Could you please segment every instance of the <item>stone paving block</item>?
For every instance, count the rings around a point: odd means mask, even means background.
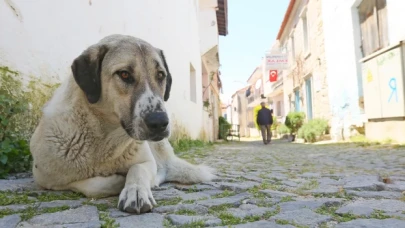
[[[306,209],[288,211],[282,212],[270,218],[270,220],[276,221],[279,220],[285,220],[291,222],[295,224],[313,227],[325,222],[332,220],[332,217],[330,216],[318,214],[309,209],[304,208]]]
[[[343,180],[338,180],[332,179],[328,177],[324,177],[317,179],[317,180],[320,186],[337,186],[345,184]]]
[[[123,212],[116,208],[110,208],[109,210],[108,208],[109,216],[113,218],[125,217],[133,215],[134,214]]]
[[[25,179],[20,179],[10,180],[0,179],[0,191],[14,191],[33,190],[39,190],[38,186],[35,184],[33,178],[23,178]]]
[[[159,207],[153,209],[153,212],[160,213],[174,213],[180,210],[188,210],[196,212],[198,214],[203,215],[208,213],[208,208],[200,205],[194,204],[181,204],[177,205],[171,205]]]
[[[83,206],[76,209],[67,210],[59,212],[44,214],[38,215],[32,218],[27,221],[28,224],[36,226],[61,225],[65,224],[84,223],[84,224],[91,223],[100,223],[98,211],[96,207],[92,206]]]
[[[300,175],[299,176],[303,178],[319,178],[322,176],[318,173],[317,173],[308,172],[304,173]]]
[[[173,188],[170,189],[159,191],[154,191],[153,194],[154,198],[156,201],[161,200],[169,200],[174,198],[181,197],[181,195],[187,194],[183,192]]]
[[[281,198],[269,198],[265,199],[251,199],[245,200],[246,205],[247,204],[251,204],[256,205],[261,204],[272,205],[280,202],[281,200]]]
[[[18,205],[14,205],[0,206],[0,211],[2,210],[6,210],[19,211],[27,209],[31,205],[27,205],[19,204]],[[38,206],[38,204],[33,204],[32,206],[34,207]]]
[[[196,200],[207,199],[211,197],[209,194],[205,194],[204,192],[196,192],[194,193],[190,193],[181,195],[179,196],[183,199],[181,200]]]
[[[38,209],[51,208],[64,206],[68,206],[73,209],[73,208],[77,208],[81,206],[82,206],[83,200],[54,200],[56,201],[46,202],[41,202],[38,208]]]
[[[219,187],[222,190],[228,190],[233,191],[239,193],[247,190],[256,186],[259,186],[260,184],[260,183],[248,181],[244,182],[232,183],[221,183]]]
[[[265,176],[267,177],[267,178],[281,181],[283,180],[287,180],[288,178],[285,174],[279,173],[272,173]]]
[[[171,215],[173,214],[169,215],[168,214],[167,218],[172,224],[177,226],[181,226],[192,223],[192,222],[203,221],[206,226],[216,226],[222,223],[222,222],[220,219],[213,216],[196,216],[176,215]]]
[[[221,198],[210,199],[196,202],[197,204],[202,205],[208,207],[216,206],[224,204],[231,204],[235,206],[238,206],[242,204],[242,200],[249,198],[252,195],[248,193],[243,193],[229,197]]]
[[[392,184],[386,184],[386,189],[392,191],[396,191],[401,192],[405,191],[405,181],[396,181]]]
[[[404,220],[392,219],[385,219],[381,220],[377,219],[356,219],[358,220],[354,220],[347,222],[341,223],[336,225],[335,228],[358,228],[362,227],[367,228],[396,228],[405,227],[405,222]]]
[[[326,207],[334,206],[338,206],[342,204],[343,200],[341,199],[334,199],[332,198],[328,199],[325,198],[321,199],[314,199],[316,200],[310,199],[300,200],[287,202],[278,204],[280,207],[282,212],[283,211],[292,211],[294,210],[307,208],[313,210],[315,210],[323,206],[328,206]]]
[[[21,219],[20,215],[17,214],[6,216],[2,218],[0,218],[0,227],[3,228],[13,228],[17,227],[17,226],[21,220]]]
[[[372,176],[362,175],[360,176],[353,176],[345,178],[344,181],[345,182],[343,188],[346,190],[371,191],[381,191],[385,189],[386,185],[382,182],[380,182],[377,176]]]
[[[260,184],[263,180],[262,178],[258,177],[258,174],[257,176],[253,175],[242,175],[240,176],[247,180],[252,181],[259,182]]]
[[[272,221],[267,221],[263,220],[261,221],[251,222],[243,224],[233,225],[232,228],[295,228],[295,226],[289,225],[285,225],[277,224],[276,222]],[[215,228],[229,228],[229,226],[219,226]]]
[[[309,193],[314,194],[326,194],[324,195],[331,194],[335,194],[340,192],[340,189],[339,188],[334,186],[330,186],[324,187],[325,186],[321,186],[317,188],[312,190],[309,190]]]
[[[247,217],[248,216],[261,216],[265,214],[266,212],[270,212],[275,210],[276,209],[272,208],[259,207],[255,205],[249,204],[243,204],[238,208],[231,208],[226,211],[236,217],[243,218]]]
[[[265,194],[273,198],[276,198],[281,197],[279,198],[286,197],[298,197],[298,195],[293,193],[279,191],[269,190],[260,190],[260,192]]]
[[[183,185],[177,184],[173,187],[176,189],[187,192],[190,191],[195,192],[193,191],[198,191],[210,190],[215,189],[215,188],[209,185],[204,184],[188,185]]]
[[[138,215],[133,215],[124,217],[120,217],[115,219],[120,228],[132,228],[137,227],[142,228],[140,227],[155,228],[163,228],[163,222],[164,218],[163,215],[162,215],[155,213],[148,213],[144,214]]]
[[[374,211],[375,210],[381,210],[387,212],[394,212],[405,211],[405,202],[397,200],[386,199],[376,200],[372,199],[374,200],[368,200],[356,201],[348,204],[340,208],[335,212],[338,214],[342,214],[351,213],[355,215],[364,216],[370,216]]]
[[[346,191],[347,194],[364,198],[377,198],[394,199],[398,199],[402,197],[403,196],[400,192],[384,191],[357,191],[350,190]]]
[[[215,189],[211,190],[206,190],[201,193],[206,194],[210,196],[210,197],[218,195],[224,192],[223,190]]]
[[[19,228],[21,227],[22,228],[100,228],[102,223],[94,221],[89,221],[91,222],[77,223],[72,223],[60,225],[45,225],[47,226],[41,225],[32,225],[26,222],[23,222],[18,225]]]
[[[297,187],[298,185],[298,183],[291,181],[287,180],[283,180],[282,182],[281,180],[281,184],[289,187]]]

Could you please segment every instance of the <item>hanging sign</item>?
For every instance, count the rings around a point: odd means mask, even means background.
[[[272,82],[276,82],[278,77],[278,71],[276,70],[270,70],[269,73],[269,81]]]
[[[266,53],[266,64],[265,62],[266,69],[288,69],[288,55],[283,53],[281,54],[274,54]]]

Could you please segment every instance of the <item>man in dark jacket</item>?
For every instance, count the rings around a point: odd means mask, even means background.
[[[259,111],[257,115],[257,123],[260,127],[264,144],[266,144],[270,143],[271,139],[271,129],[270,131],[271,126],[273,123],[272,113],[269,109],[265,107],[265,102],[261,102],[262,109],[260,110]]]

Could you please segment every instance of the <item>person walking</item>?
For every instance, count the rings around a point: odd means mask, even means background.
[[[261,102],[261,104],[262,108],[259,111],[257,115],[257,123],[260,127],[262,136],[263,142],[265,145],[270,143],[271,139],[271,126],[273,123],[272,113],[269,109],[265,107],[265,102]]]

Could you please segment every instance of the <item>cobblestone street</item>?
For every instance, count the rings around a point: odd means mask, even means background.
[[[0,180],[0,227],[119,227],[214,227],[335,227],[339,228],[360,227],[405,227],[405,202],[402,193],[405,189],[405,147],[347,144],[310,145],[291,143],[281,140],[275,140],[271,145],[264,145],[259,141],[249,141],[225,143],[180,154],[180,156],[192,162],[207,164],[217,169],[219,178],[212,182],[188,186],[165,184],[154,190],[154,196],[159,205],[150,213],[139,215],[133,215],[121,212],[116,209],[117,197],[95,200],[84,199],[80,194],[42,191],[36,189],[29,175],[18,175],[15,180]]]

